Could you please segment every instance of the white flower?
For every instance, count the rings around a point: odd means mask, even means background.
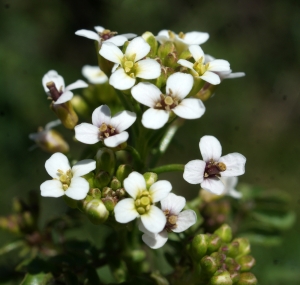
[[[201,117],[205,113],[205,108],[201,100],[196,98],[185,98],[189,93],[193,86],[193,78],[190,74],[178,73],[174,73],[167,79],[166,88],[166,95],[162,94],[161,90],[154,85],[146,82],[142,82],[133,87],[131,91],[133,97],[140,103],[150,107],[143,115],[142,120],[142,124],[147,128],[154,129],[158,129],[164,126],[168,121],[170,112],[172,111],[178,116],[185,119],[196,119]]]
[[[163,212],[157,207],[153,204],[166,197],[172,188],[170,182],[164,180],[158,181],[151,185],[148,191],[146,187],[146,183],[144,177],[140,173],[136,172],[132,172],[124,181],[124,187],[126,191],[132,198],[126,198],[118,202],[114,209],[116,221],[120,223],[128,223],[136,218],[140,217],[142,223],[147,230],[154,233],[158,233],[164,229],[166,222],[166,218]]]
[[[82,80],[78,80],[75,82],[65,87],[65,83],[63,77],[58,74],[55,70],[50,70],[44,75],[42,80],[42,84],[47,95],[51,97],[54,102],[54,104],[61,104],[66,102],[72,99],[73,95],[73,93],[69,90],[88,87],[88,84],[86,83]]]
[[[200,140],[199,146],[200,150],[203,160],[193,160],[187,163],[184,170],[183,177],[186,181],[192,184],[196,184],[200,183],[202,188],[215,194],[220,195],[224,193],[225,189],[225,185],[220,179],[220,177],[227,177],[238,176],[244,174],[245,170],[245,166],[246,158],[242,155],[238,153],[232,153],[221,157],[222,149],[220,142],[216,138],[212,136],[203,136]]]
[[[176,233],[183,232],[191,226],[196,223],[197,218],[196,213],[192,210],[186,210],[182,211],[186,203],[185,197],[178,196],[172,193],[169,193],[168,196],[161,200],[161,208],[164,213],[166,217],[166,223],[162,232],[156,233],[149,232],[140,222],[139,229],[144,233],[142,237],[143,241],[151,248],[156,249],[162,247],[166,242],[168,238],[168,232],[172,231]]]
[[[181,32],[178,35],[173,32],[169,30],[161,30],[156,37],[157,40],[162,44],[168,41],[173,41],[176,47],[178,55],[179,54],[180,55],[182,51],[186,50],[190,45],[199,45],[204,43],[208,40],[209,36],[209,34],[204,32],[196,32],[198,31],[189,32],[185,34]]]
[[[200,46],[194,45],[190,45],[189,49],[195,61],[195,63],[182,59],[179,60],[178,63],[179,64],[190,69],[193,75],[202,79],[203,80],[208,82],[214,85],[219,84],[221,81],[219,75],[216,73],[222,72],[226,72],[230,71],[230,65],[228,61],[219,59],[204,63],[205,59],[204,53]]]
[[[146,79],[154,79],[160,76],[161,72],[161,68],[159,63],[152,59],[142,59],[149,53],[150,49],[150,45],[141,37],[137,37],[130,42],[127,47],[125,54],[115,45],[111,43],[104,42],[100,50],[99,54],[106,59],[115,63],[109,82],[113,87],[120,90],[124,90],[129,89],[134,85],[136,81],[136,77]]]
[[[84,123],[79,124],[75,128],[75,138],[79,141],[83,143],[90,144],[94,144],[102,140],[106,146],[111,147],[115,147],[128,140],[129,134],[125,130],[129,128],[136,120],[136,114],[132,112],[128,111],[123,111],[118,113],[111,117],[111,113],[109,107],[106,105],[102,105],[95,109],[92,115],[92,124]]]
[[[105,73],[97,66],[95,66],[85,65],[84,67],[83,65],[82,72],[83,76],[86,77],[89,82],[93,84],[101,84],[105,83],[108,79]]]
[[[242,193],[236,190],[235,188],[237,184],[238,180],[238,178],[236,177],[220,177],[220,179],[223,183],[225,185],[224,194],[230,196],[234,198],[239,199],[242,197]]]
[[[100,26],[96,26],[93,28],[97,31],[96,32],[88,30],[82,29],[75,32],[75,35],[82,36],[96,41],[100,44],[105,41],[105,42],[109,42],[114,44],[117,46],[122,46],[129,39],[136,37],[136,34],[129,33],[127,34],[120,35],[116,35],[117,33],[116,32],[112,32],[109,30],[107,30]]]
[[[83,160],[78,162],[71,168],[68,160],[66,156],[61,153],[55,153],[46,161],[45,166],[46,170],[53,180],[48,180],[41,184],[40,188],[42,196],[47,197],[59,197],[65,195],[75,200],[80,200],[85,198],[89,190],[89,184],[84,178],[80,177],[90,172],[96,168],[96,161],[89,159]]]

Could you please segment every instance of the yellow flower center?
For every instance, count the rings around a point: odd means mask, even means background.
[[[171,214],[169,210],[165,210],[164,213],[166,217],[167,223],[166,221],[165,229],[169,232],[176,228],[177,228],[177,224],[178,216],[173,214]]]
[[[121,66],[122,66],[124,70],[127,75],[133,78],[135,78],[137,70],[138,65],[135,61],[136,54],[134,54],[134,55],[129,58],[128,59],[125,55],[123,58],[121,62]]]
[[[150,207],[153,203],[152,198],[150,195],[149,191],[145,190],[143,191],[141,191],[139,195],[137,197],[135,201],[135,207],[137,212],[141,215],[145,214],[146,213],[150,210]]]
[[[99,133],[100,131],[99,138],[101,140],[102,140],[109,137],[114,135],[117,134],[116,129],[110,125],[108,125],[104,123],[102,123],[102,124],[99,128]]]
[[[204,64],[204,58],[202,57],[196,61],[193,66],[193,69],[197,72],[199,76],[201,76],[207,71],[209,67],[209,63]]]
[[[59,181],[62,183],[62,187],[65,192],[69,187],[71,183],[71,180],[73,176],[71,169],[70,169],[66,172],[61,171],[63,170],[58,169],[57,171],[59,174]]]
[[[169,89],[169,94],[167,95],[161,94],[160,96],[160,100],[156,103],[155,108],[156,109],[164,110],[169,111],[174,108],[179,104],[179,100],[173,94],[171,89]]]

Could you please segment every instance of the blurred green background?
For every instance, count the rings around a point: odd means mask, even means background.
[[[245,71],[246,77],[222,82],[214,97],[205,103],[207,112],[200,120],[188,122],[178,133],[176,140],[166,155],[164,162],[183,163],[200,157],[198,145],[200,137],[207,134],[216,136],[222,143],[224,154],[238,151],[247,157],[246,174],[241,177],[240,181],[262,186],[267,189],[282,189],[292,196],[292,207],[300,214],[300,193],[299,188],[300,166],[299,162],[300,152],[300,78],[300,1],[221,0],[63,0],[3,0],[0,9],[0,60],[1,64],[0,89],[1,165],[0,216],[11,212],[11,200],[13,196],[25,196],[31,189],[38,189],[40,184],[48,178],[43,164],[49,155],[37,149],[29,151],[32,144],[27,135],[56,117],[49,108],[41,83],[42,76],[50,69],[55,69],[63,76],[67,85],[82,77],[81,69],[84,64],[97,65],[93,41],[74,35],[75,31],[81,29],[91,29],[97,25],[122,33],[134,33],[141,35],[145,30],[156,34],[162,29],[170,29],[176,32],[202,31],[210,34],[210,40],[202,45],[204,52],[229,61],[233,71]],[[300,284],[300,257],[299,218],[293,229],[285,233],[282,245],[274,248],[253,246],[253,254],[258,260],[254,271],[261,285]],[[41,199],[43,220],[65,211],[65,206],[57,199]],[[180,175],[171,179],[175,191],[184,191],[187,197],[195,197],[198,188],[184,182]],[[13,237],[1,230],[0,237],[0,246]],[[68,139],[73,137],[70,130]]]

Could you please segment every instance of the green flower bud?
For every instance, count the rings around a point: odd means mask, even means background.
[[[219,260],[217,258],[210,256],[205,256],[201,259],[200,264],[203,271],[210,275],[213,275],[218,269],[220,265]]]
[[[146,184],[147,189],[149,189],[153,183],[154,184],[157,181],[158,177],[156,173],[151,172],[147,172],[143,174]]]
[[[86,101],[81,96],[77,95],[75,95],[71,100],[72,105],[77,113],[81,116],[85,118],[88,118],[90,115],[90,109]]]
[[[94,185],[96,188],[100,188],[100,189],[108,185],[111,179],[111,177],[108,172],[104,171],[101,171],[96,174],[98,175],[95,175],[94,180]]]
[[[115,191],[116,195],[119,200],[123,198],[124,196],[125,198],[126,192],[124,188],[119,188],[121,189],[118,189]]]
[[[247,255],[249,254],[251,250],[250,249],[250,243],[248,239],[246,238],[237,238],[232,241],[234,242],[238,242],[239,244],[239,252],[238,257],[242,256]]]
[[[91,188],[94,188],[94,174],[93,172],[89,172],[88,174],[81,176],[85,179],[86,179],[89,184],[90,189]]]
[[[77,208],[77,200],[75,200],[65,195],[63,197],[64,202],[68,205],[66,206],[68,206],[73,209]]]
[[[239,281],[240,277],[240,273],[236,271],[232,271],[234,272],[230,272],[230,276],[233,283],[234,284],[235,284]]]
[[[100,224],[104,223],[107,219],[109,215],[109,213],[102,201],[98,199],[94,199],[90,201],[85,205],[84,210],[88,217],[91,222],[95,224]]]
[[[232,237],[232,231],[229,225],[225,224],[224,223],[221,227],[214,232],[216,234],[221,238],[223,242],[228,243],[231,241]]]
[[[250,271],[253,266],[254,266],[256,262],[254,258],[255,257],[253,257],[249,255],[244,255],[246,256],[242,256],[238,258],[237,257],[237,262],[240,264],[241,268],[241,272],[243,272]]]
[[[102,198],[102,202],[103,202],[106,208],[109,212],[112,212],[113,211],[117,201],[115,197],[111,197],[107,196],[108,197]]]
[[[217,87],[217,85],[213,85],[207,82],[203,85],[203,86],[200,91],[196,93],[194,97],[195,97],[203,101],[205,101],[207,100],[214,94]]]
[[[194,82],[193,86],[191,90],[187,96],[188,97],[192,97],[196,96],[197,93],[202,89],[206,82],[200,78],[198,77],[194,77]]]
[[[103,147],[98,150],[95,157],[96,163],[96,173],[98,173],[100,171],[104,171],[108,172],[111,177],[113,175],[115,171],[116,159],[115,154],[111,149]]]
[[[222,240],[221,239],[218,235],[214,234],[212,234],[212,235],[208,237],[208,242],[207,253],[210,254],[210,253],[218,251],[218,250],[222,244]]]
[[[231,242],[230,244],[228,244],[227,248],[228,246],[227,256],[234,257],[238,256],[239,252],[239,242],[235,241]]]
[[[91,201],[92,199],[93,201],[93,197],[89,195],[87,195],[85,199],[81,200],[78,200],[77,203],[77,208],[82,212],[86,211],[84,210],[87,203]]]
[[[119,181],[123,184],[124,178],[125,180],[132,171],[132,167],[129,165],[123,164],[119,166],[116,172],[116,176]]]
[[[188,60],[192,59],[193,57],[189,50],[186,50],[184,51],[180,54],[179,59],[183,59]]]
[[[150,32],[145,32],[142,36],[143,39],[150,45],[151,49],[147,56],[147,57],[154,58],[155,58],[157,53],[158,43],[154,35]]]
[[[190,253],[192,257],[195,261],[200,261],[202,257],[206,254],[207,250],[207,235],[203,234],[197,234],[193,239],[190,249]]]
[[[115,177],[111,180],[110,186],[113,190],[117,190],[118,189],[122,187],[120,186],[122,186],[120,181]]]
[[[75,125],[76,126],[78,121],[78,117],[73,108],[71,101],[68,101],[62,104],[51,104],[50,107],[52,110],[57,116],[61,121],[64,126],[69,129],[74,129]]]
[[[104,198],[108,196],[112,196],[113,190],[109,187],[104,187],[102,190],[102,197]]]
[[[169,41],[168,41],[158,47],[158,55],[161,60],[163,66],[166,66],[174,68],[174,66],[166,64],[170,62],[168,57],[169,57],[170,54],[174,54],[176,57],[177,59],[177,55],[176,48],[173,42]],[[177,62],[176,60],[176,64],[177,66]]]
[[[236,271],[240,271],[238,270],[242,267],[235,261],[236,260],[230,257],[227,257],[225,261],[226,267],[230,272]]]
[[[210,279],[210,285],[232,285],[233,283],[230,277],[230,273],[227,271],[217,271],[214,276]]]
[[[101,193],[100,189],[96,188],[90,188],[89,192],[88,193],[89,195],[96,199],[100,199],[101,197]]]
[[[174,73],[174,69],[169,67],[161,66],[161,74],[156,80],[155,85],[159,88],[161,88],[166,85],[167,78],[172,74]]]
[[[240,274],[240,278],[238,282],[237,281],[236,285],[255,285],[257,284],[257,280],[255,276],[250,272],[245,272]]]
[[[26,207],[24,203],[21,199],[14,197],[12,203],[12,208],[14,212],[19,213],[23,211],[24,211],[24,210]]]

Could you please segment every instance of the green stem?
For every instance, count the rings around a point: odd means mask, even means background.
[[[161,173],[177,171],[182,171],[182,172],[184,171],[184,167],[186,167],[182,164],[168,164],[170,165],[165,165],[150,169],[149,171],[152,172],[159,174]]]
[[[131,153],[132,156],[135,162],[137,169],[139,169],[143,168],[144,164],[141,158],[139,153],[136,149],[129,145],[127,145],[125,149],[123,149]]]

